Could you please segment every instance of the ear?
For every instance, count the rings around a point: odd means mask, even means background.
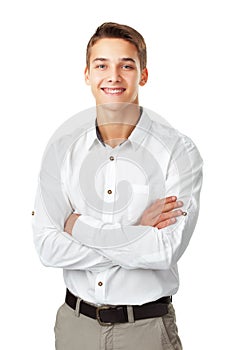
[[[90,85],[89,75],[89,71],[87,66],[86,66],[84,71],[85,81],[87,85]]]
[[[148,79],[148,72],[147,68],[144,68],[142,71],[141,75],[141,79],[139,83],[140,86],[144,86],[146,83]]]

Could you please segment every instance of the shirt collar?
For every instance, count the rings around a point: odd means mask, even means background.
[[[96,115],[93,120],[90,122],[86,131],[86,141],[87,149],[90,150],[95,143],[100,142],[101,142],[98,137],[97,135],[96,120]]]
[[[131,143],[134,150],[137,150],[140,146],[148,134],[149,131],[152,123],[152,121],[142,107],[140,107],[140,112],[141,110],[140,116],[135,128],[134,129],[128,138],[128,141]],[[86,135],[87,149],[90,150],[95,143],[100,143],[104,146],[106,146],[104,143],[98,128],[96,116],[95,115],[95,119],[93,119],[89,124],[87,132],[86,130]]]
[[[148,134],[151,127],[152,121],[147,114],[143,108],[141,106],[141,114],[138,123],[137,123],[135,128],[130,135],[128,139],[132,144],[133,149],[134,148],[135,152],[140,146]]]

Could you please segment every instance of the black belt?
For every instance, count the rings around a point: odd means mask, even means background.
[[[82,300],[81,299],[80,304],[79,312],[86,316],[97,320],[102,325],[110,325],[114,323],[123,323],[128,322],[128,318],[127,307],[126,305],[115,306],[111,306],[105,305],[98,307],[96,307]],[[133,305],[132,308],[133,308],[134,320],[137,320],[149,318],[159,317],[163,316],[168,313],[168,305],[171,301],[171,297],[163,297],[158,300],[141,305]],[[76,309],[77,298],[67,288],[65,301],[72,309]]]

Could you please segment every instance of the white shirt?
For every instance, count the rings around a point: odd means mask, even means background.
[[[192,140],[171,127],[149,117],[148,113],[144,110],[134,130],[126,141],[114,148],[102,143],[97,136],[94,115],[80,127],[74,127],[75,116],[68,128],[64,128],[51,141],[47,148],[42,162],[33,219],[34,242],[42,263],[47,266],[63,268],[66,287],[74,294],[91,303],[115,305],[119,304],[138,305],[158,299],[164,296],[173,295],[177,292],[179,285],[177,262],[187,247],[195,227],[199,209],[199,198],[202,180],[202,160],[198,151]],[[181,210],[187,211],[187,216],[179,217],[175,224],[163,229],[139,225],[141,215],[156,199],[164,197],[174,195],[185,203]],[[64,222],[72,212],[81,214],[74,225],[72,236],[64,231]]]

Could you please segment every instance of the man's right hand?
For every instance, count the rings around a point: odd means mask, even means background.
[[[70,234],[71,236],[72,234],[72,230],[74,225],[76,221],[79,217],[81,214],[72,213],[67,219],[64,226],[64,231]]]
[[[183,215],[183,211],[179,209],[177,210],[173,210],[183,206],[183,202],[181,201],[177,201],[177,197],[175,196],[171,196],[169,197],[168,197],[156,200],[152,205],[143,212],[141,219],[139,224],[142,225],[155,227],[159,229],[161,229],[173,224],[176,222],[176,217]]]

